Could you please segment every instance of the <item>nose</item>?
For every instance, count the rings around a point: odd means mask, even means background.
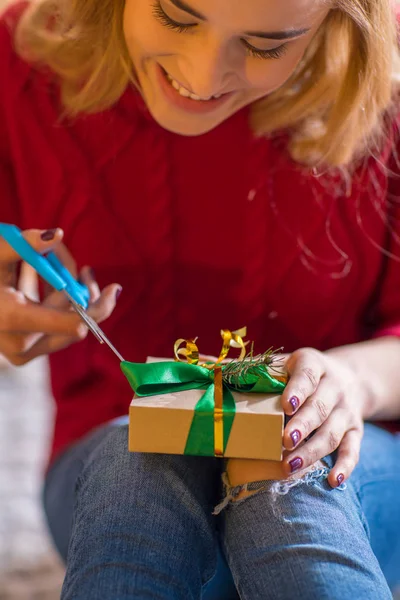
[[[197,43],[190,46],[186,55],[181,58],[182,62],[180,69],[185,79],[190,85],[191,91],[203,98],[207,98],[211,96],[229,91],[234,88],[234,81],[236,78],[234,57],[226,46],[216,39],[202,39],[196,40]]]

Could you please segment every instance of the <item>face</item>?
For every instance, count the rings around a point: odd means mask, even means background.
[[[126,0],[124,15],[124,34],[142,95],[154,119],[165,129],[184,135],[199,135],[212,129],[244,106],[264,97],[284,84],[293,72],[318,28],[329,12],[326,0]]]

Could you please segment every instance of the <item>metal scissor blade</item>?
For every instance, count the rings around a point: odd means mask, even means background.
[[[119,359],[122,362],[124,362],[124,358],[122,356],[114,346],[96,322],[86,313],[85,309],[72,298],[68,292],[64,290],[65,295],[67,296],[77,313],[78,313],[89,329],[98,340],[100,343],[104,343],[108,345],[108,346]]]

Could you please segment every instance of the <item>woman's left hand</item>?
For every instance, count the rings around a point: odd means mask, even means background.
[[[287,358],[285,366],[290,378],[282,395],[283,409],[288,416],[292,416],[284,431],[284,447],[290,452],[284,457],[283,468],[288,475],[311,466],[319,460],[338,449],[337,460],[327,479],[332,487],[336,487],[348,478],[358,462],[363,429],[363,402],[356,376],[349,366],[339,359],[311,348],[302,348],[294,352]],[[316,432],[308,441],[302,443],[314,431]]]

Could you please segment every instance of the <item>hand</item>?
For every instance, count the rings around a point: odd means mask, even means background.
[[[17,268],[20,258],[7,242],[0,237],[0,351],[13,365],[22,365],[39,356],[57,351],[86,337],[88,330],[63,293],[50,290],[42,303],[35,302],[26,296],[19,288],[19,279]],[[98,323],[108,318],[115,308],[118,290],[122,288],[116,284],[108,285],[101,293],[89,267],[84,267],[80,274],[80,281],[89,287],[90,299],[88,314]],[[75,263],[67,248],[62,244],[63,232],[60,228],[51,231],[28,230],[23,233],[26,240],[41,254],[53,251],[76,278],[77,272]]]
[[[287,474],[300,471],[312,465],[318,460],[338,449],[337,460],[327,479],[332,487],[336,487],[349,477],[358,461],[363,429],[363,414],[362,397],[355,374],[351,370],[344,362],[328,354],[309,348],[302,348],[289,355],[285,365],[290,378],[282,395],[282,405],[286,414],[292,417],[284,430],[284,447],[291,452],[284,457],[283,468]],[[307,442],[303,442],[312,432],[316,432]]]

